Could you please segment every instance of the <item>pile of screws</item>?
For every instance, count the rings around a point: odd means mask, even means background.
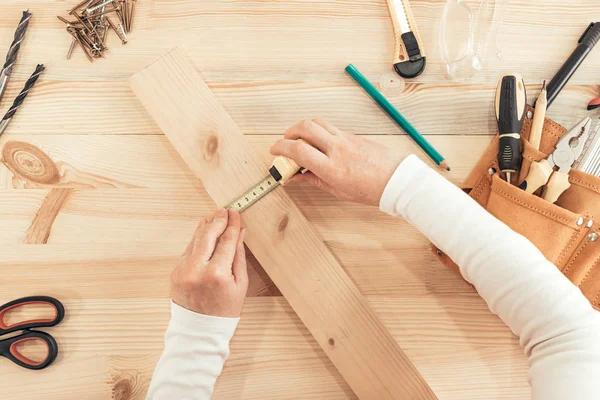
[[[74,21],[70,21],[58,15],[59,20],[66,24],[66,30],[72,36],[73,40],[67,53],[66,59],[70,59],[76,45],[80,45],[90,62],[95,58],[99,58],[104,57],[104,52],[109,49],[106,46],[106,39],[109,30],[113,30],[122,42],[122,44],[127,44],[127,35],[131,30],[134,14],[135,5],[138,0],[84,0],[69,11],[69,15],[76,19]],[[117,24],[110,17],[114,14],[119,19]]]

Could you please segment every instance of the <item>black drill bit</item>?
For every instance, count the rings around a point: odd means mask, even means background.
[[[0,74],[0,101],[1,101],[14,65],[16,61],[20,46],[23,40],[32,14],[28,10],[23,12],[23,15],[17,28],[14,35],[14,39],[10,47],[6,57],[6,61]]]
[[[13,104],[4,116],[0,122],[0,136],[4,132],[13,117],[18,109],[22,104],[27,96],[29,92],[35,84],[38,79],[40,74],[44,71],[45,67],[41,64],[38,64],[34,72],[27,81],[23,89],[18,96],[14,100]]]

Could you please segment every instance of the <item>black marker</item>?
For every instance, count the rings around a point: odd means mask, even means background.
[[[579,44],[567,60],[548,84],[547,87],[547,107],[549,107],[555,98],[560,92],[581,64],[596,44],[600,39],[600,22],[593,22],[587,28],[578,41]]]

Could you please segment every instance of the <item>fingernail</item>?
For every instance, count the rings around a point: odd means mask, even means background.
[[[218,210],[215,217],[218,218],[225,218],[227,215],[227,210],[223,208]]]

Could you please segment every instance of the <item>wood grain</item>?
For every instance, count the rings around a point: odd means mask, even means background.
[[[175,190],[183,188],[196,188],[201,191],[201,186],[164,135],[117,135],[113,136],[93,135],[33,135],[7,135],[0,138],[0,188],[113,188],[117,189],[132,188],[159,188]],[[487,136],[433,136],[430,141],[447,157],[453,168],[447,177],[457,184],[464,179],[492,138]],[[384,136],[371,136],[375,141],[395,149],[399,154],[406,155],[412,153],[423,154],[417,145],[407,136],[388,135]],[[250,135],[247,139],[266,165],[273,160],[268,150],[280,136],[268,135]],[[50,175],[41,171],[53,171]],[[7,146],[12,150],[6,152]],[[435,165],[427,160],[430,166]]]
[[[71,40],[55,16],[64,12],[65,3],[51,0],[36,1],[34,19],[39,29],[30,31],[20,59],[21,65],[35,66],[41,58],[54,67],[47,72],[48,79],[87,81],[102,79],[125,79],[177,44],[185,48],[194,63],[200,67],[208,81],[248,81],[295,82],[302,81],[345,82],[347,78],[340,72],[350,61],[375,81],[390,70],[394,46],[393,28],[384,0],[352,2],[279,1],[274,4],[248,1],[140,0],[140,14],[128,45],[122,46],[113,39],[108,44],[107,62],[100,61],[91,65],[79,51],[69,60],[63,59]],[[493,84],[505,70],[518,70],[528,83],[551,78],[576,45],[578,39],[597,11],[596,0],[577,0],[577,7],[559,0],[533,1],[518,0],[511,3],[499,35],[499,46],[505,52],[502,59],[487,58],[486,72],[471,82]],[[428,68],[416,82],[438,83],[444,81],[445,67],[438,54],[438,33],[444,2],[436,0],[412,0],[411,5],[428,58]],[[2,19],[0,34],[2,48],[7,48],[24,5],[21,1],[11,4]],[[600,54],[593,52],[574,77],[573,84],[596,85],[595,73]],[[15,74],[25,80],[27,72],[20,68]],[[469,2],[476,10],[478,2]]]
[[[329,120],[341,129],[352,133],[374,135],[406,135],[343,71],[344,64],[338,72],[342,80],[338,83],[325,81],[295,82],[260,81],[244,82],[209,82],[209,86],[227,109],[246,135],[282,135],[285,130],[302,119],[318,116]],[[44,80],[40,80],[28,98],[27,113],[17,113],[5,135],[24,133],[39,135],[156,135],[162,133],[156,124],[148,118],[124,80],[116,79],[83,82],[49,78],[45,71]],[[366,75],[403,114],[423,133],[431,136],[492,135],[496,133],[492,103],[496,87],[494,83],[482,85],[463,85],[449,82],[441,84],[428,84],[405,82],[405,89],[401,92],[385,77],[400,78],[394,73]],[[573,125],[589,113],[585,108],[590,99],[600,95],[600,86],[568,85],[548,111],[549,117],[566,126]],[[18,94],[25,81],[12,79],[5,98],[12,98]],[[541,87],[541,81],[531,79],[527,88],[531,104]],[[61,118],[54,117],[64,113],[66,108],[68,112]],[[93,112],[89,112],[90,104],[94,105]],[[562,112],[567,107],[570,113]],[[429,118],[433,112],[436,118]],[[208,75],[202,70],[204,78]]]
[[[408,358],[378,320],[356,287],[321,241],[304,217],[284,191],[279,188],[243,213],[243,220],[248,232],[245,242],[327,355],[357,396],[362,399],[390,399],[411,398],[436,399],[435,395]],[[132,77],[130,83],[134,92],[190,168],[203,183],[206,190],[219,206],[224,206],[248,187],[248,182],[256,182],[264,177],[266,169],[229,115],[222,107],[180,49],[174,49]]]
[[[45,198],[31,225],[27,231],[24,242],[28,244],[43,244],[47,243],[54,222],[61,209],[67,201],[72,189],[52,189]]]
[[[75,289],[81,297],[70,296],[71,300],[64,302],[68,312],[62,324],[47,330],[57,338],[61,351],[57,363],[51,368],[36,374],[35,382],[27,387],[10,383],[22,378],[23,371],[11,363],[3,363],[0,381],[4,388],[3,398],[13,399],[30,398],[92,399],[105,400],[116,389],[132,393],[124,399],[141,400],[162,348],[164,329],[169,317],[168,300],[155,297],[131,299],[109,298],[84,300],[86,288]],[[491,315],[481,299],[474,294],[433,300],[421,296],[393,299],[370,295],[367,300],[396,340],[404,347],[426,378],[433,382],[434,389],[442,398],[476,400],[483,398],[521,399],[530,397],[526,377],[527,365],[517,340],[497,317]],[[300,392],[303,399],[356,399],[354,395],[289,305],[283,298],[248,298],[238,331],[231,344],[232,354],[216,387],[216,398],[263,399],[297,399]],[[480,385],[481,381],[489,380],[494,375],[494,385]],[[426,319],[431,323],[424,326],[421,322]],[[294,390],[290,390],[290,382],[294,383]]]
[[[168,315],[168,276],[198,221],[216,206],[129,88],[127,78],[178,44],[184,49],[265,164],[270,163],[269,147],[289,126],[305,118],[323,117],[346,131],[364,134],[405,154],[420,151],[342,71],[353,62],[448,159],[453,169],[447,177],[456,184],[463,180],[495,132],[492,101],[498,76],[514,70],[525,77],[530,101],[536,97],[543,79],[550,79],[571,52],[583,30],[598,12],[597,0],[511,0],[497,39],[504,59],[486,58],[485,72],[464,85],[447,81],[438,46],[439,23],[445,0],[410,0],[427,55],[427,69],[415,80],[406,81],[405,91],[398,91],[391,66],[395,37],[385,0],[319,2],[311,0],[260,1],[246,0],[138,0],[135,27],[126,46],[111,37],[106,59],[90,64],[78,49],[70,61],[64,58],[71,39],[57,18],[76,0],[11,0],[0,5],[0,54],[6,54],[22,11],[29,8],[34,14],[1,108],[4,112],[37,64],[43,62],[48,68],[0,140],[0,153],[10,141],[32,145],[42,153],[17,145],[17,161],[0,161],[0,303],[25,295],[52,294],[67,305],[67,321],[54,330],[64,351],[53,368],[32,374],[0,359],[1,400],[142,399],[160,352]],[[287,186],[286,190],[399,344],[403,347],[441,400],[529,399],[525,360],[517,341],[499,319],[491,315],[473,289],[439,264],[431,254],[426,240],[406,222],[381,215],[376,209],[348,204],[303,186]],[[251,260],[250,296],[227,363],[214,399],[356,399],[352,392],[255,259]],[[567,127],[591,114],[584,109],[590,99],[600,95],[597,69],[600,51],[595,48],[548,111],[548,116]],[[55,219],[46,245],[22,244],[38,212],[52,189],[73,189]],[[30,175],[52,178],[41,183]],[[477,12],[478,0],[466,2]]]

